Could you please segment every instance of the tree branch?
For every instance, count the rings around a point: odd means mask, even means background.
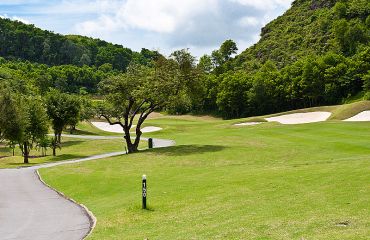
[[[106,119],[110,125],[120,125],[123,129],[124,127],[124,126],[121,121],[115,121],[117,122],[112,121],[109,117],[103,114],[100,115],[100,116]]]
[[[132,116],[130,118],[129,127],[131,128],[135,117],[138,112],[139,112],[141,108],[147,101],[145,98],[141,103],[132,114]]]

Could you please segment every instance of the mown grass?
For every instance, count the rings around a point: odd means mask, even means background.
[[[30,152],[31,158],[29,159],[30,163],[25,165],[23,162],[23,158],[20,151],[18,147],[15,150],[15,157],[12,156],[12,150],[3,145],[0,146],[0,168],[11,168],[24,167],[31,166],[43,163],[55,162],[68,160],[77,159],[99,154],[110,152],[124,151],[124,146],[123,141],[118,139],[108,140],[89,140],[81,139],[63,138],[62,150],[57,150],[57,156],[55,157],[52,156],[52,150],[48,149],[46,157],[41,157],[41,151],[36,151],[38,150],[34,149]]]
[[[63,137],[62,140],[62,148],[57,150],[57,156],[53,158],[51,149],[47,149],[47,156],[43,157],[42,156],[41,150],[35,148],[31,150],[30,155],[29,164],[24,164],[21,152],[17,145],[15,149],[15,157],[12,156],[12,150],[4,143],[0,144],[0,168],[10,168],[25,167],[45,163],[62,161],[82,158],[90,156],[110,152],[125,151],[123,139],[94,140]],[[75,134],[92,135],[109,135],[109,133],[104,132],[89,125],[89,123],[80,123]],[[147,143],[143,142],[141,146],[143,147],[147,146]]]
[[[332,116],[328,119],[331,120],[344,120],[352,117],[356,115],[361,112],[365,111],[370,110],[370,101],[359,101],[361,102],[357,102],[349,104],[339,106],[332,112]]]
[[[42,177],[50,184],[74,199],[88,206],[98,219],[97,226],[89,239],[293,239],[367,239],[370,234],[369,204],[370,192],[370,123],[329,122],[299,125],[281,125],[274,123],[264,123],[258,126],[236,127],[231,124],[240,120],[226,121],[214,120],[205,121],[194,118],[163,118],[151,120],[147,124],[164,127],[163,131],[150,134],[152,136],[177,140],[177,146],[165,149],[155,149],[137,154],[41,170]],[[148,196],[149,210],[141,210],[141,174],[148,174]]]

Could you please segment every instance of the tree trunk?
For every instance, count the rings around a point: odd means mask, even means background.
[[[54,138],[54,142],[52,144],[53,155],[55,158],[56,154],[56,150],[58,143],[58,135],[59,134],[55,133]]]
[[[139,122],[136,127],[136,135],[134,145],[135,148],[138,152],[138,148],[140,143],[140,139],[142,134],[141,129],[141,125]]]
[[[74,134],[73,133],[76,129],[76,125],[72,125],[71,127],[70,125],[70,134]]]
[[[24,159],[24,163],[27,164],[29,163],[29,156],[28,145],[26,141],[25,143],[24,141],[23,148],[24,154],[23,152]]]
[[[129,155],[131,153],[139,152],[138,151],[138,147],[133,144],[132,141],[130,133],[130,129],[127,128],[129,127],[125,127],[124,129],[125,135],[124,137],[125,139]]]
[[[58,136],[57,141],[60,145],[61,143],[61,133],[58,133],[58,134],[57,138]]]

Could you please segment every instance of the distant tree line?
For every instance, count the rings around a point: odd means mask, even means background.
[[[0,59],[0,80],[5,79],[21,92],[30,89],[34,94],[43,95],[48,93],[50,88],[54,88],[63,93],[70,93],[82,95],[106,95],[101,89],[102,84],[107,84],[109,79],[119,80],[125,73],[129,66],[142,66],[146,69],[155,70],[161,61],[169,61],[175,70],[166,72],[168,80],[170,75],[174,81],[181,82],[183,87],[175,90],[177,95],[159,109],[174,114],[190,113],[211,113],[228,118],[233,118],[264,114],[299,108],[341,103],[345,99],[362,93],[365,99],[369,99],[370,44],[370,5],[367,0],[349,1],[298,0],[293,3],[292,8],[262,29],[261,40],[256,44],[239,55],[235,55],[238,49],[233,40],[227,40],[220,47],[209,55],[202,56],[198,61],[186,49],[176,51],[167,58],[154,51],[144,49],[139,53],[132,52],[120,46],[89,38],[77,36],[63,36],[40,30],[33,26],[1,19],[3,46],[0,50],[7,59]],[[39,52],[44,46],[32,44],[48,41],[52,37],[60,40],[59,45],[52,46],[53,57],[48,59]],[[66,47],[60,42],[68,42],[81,50],[75,51],[75,57],[57,61]],[[84,51],[88,56],[84,59],[90,60],[90,64],[80,64]],[[28,37],[22,42],[30,44],[20,44],[23,33]],[[21,58],[26,60],[8,60],[13,58]],[[17,76],[16,80],[8,76]],[[157,94],[161,91],[158,87]],[[131,78],[134,83],[136,79]],[[128,88],[131,86],[126,82]]]
[[[59,34],[55,34],[49,31],[45,31],[35,27],[35,26],[16,21],[0,18],[0,55],[11,60],[21,59],[44,64],[51,66],[65,65],[88,66],[92,66],[99,67],[108,63],[112,69],[120,71],[125,71],[130,62],[134,61],[144,65],[150,64],[153,59],[159,56],[159,52],[144,49],[139,53],[127,48],[96,39],[73,35],[64,36]]]

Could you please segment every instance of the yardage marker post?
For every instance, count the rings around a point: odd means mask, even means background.
[[[153,140],[154,139],[150,138],[148,140],[148,148],[151,149],[153,148]]]
[[[147,191],[146,176],[147,175],[143,175],[142,178],[142,208],[145,209],[147,208],[146,205]]]

